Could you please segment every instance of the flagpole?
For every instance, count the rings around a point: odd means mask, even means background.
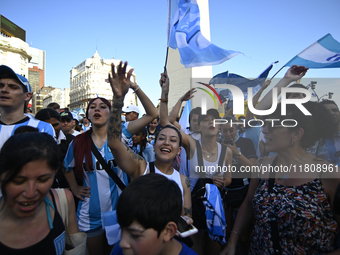
[[[167,63],[169,48],[169,46],[167,46],[166,56],[164,68],[164,72],[166,72]]]
[[[286,66],[284,66],[280,68],[273,76],[270,80],[272,80],[282,69]]]

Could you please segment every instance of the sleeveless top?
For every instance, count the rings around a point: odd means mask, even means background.
[[[20,255],[24,254],[45,255],[47,254],[52,255],[59,255],[63,254],[65,247],[65,228],[61,217],[57,210],[53,210],[55,211],[53,225],[50,225],[50,230],[46,237],[37,243],[31,246],[25,248],[17,249],[12,248],[8,247],[0,242],[0,255]],[[54,196],[51,190],[50,191],[51,197],[52,195],[53,205],[55,209],[56,205],[55,201]],[[51,201],[47,198],[49,202],[45,199],[46,204],[46,208],[49,209],[49,204],[50,206]],[[52,218],[48,214],[48,222]]]
[[[202,171],[206,173],[206,178],[211,178],[219,169],[218,165],[220,158],[221,154],[222,146],[221,144],[217,142],[218,148],[218,157],[216,161],[212,162],[208,161],[203,158],[204,169],[201,165],[200,167],[198,161],[197,147],[192,158],[189,160],[190,164],[190,176],[189,178],[191,183],[193,181],[196,185],[197,180],[200,176],[198,171]],[[199,140],[198,140],[202,148],[202,142],[200,138]],[[225,162],[223,159],[223,166],[225,166]],[[223,171],[222,174],[223,176]]]
[[[334,250],[336,239],[337,223],[334,218],[331,208],[320,179],[315,179],[299,186],[287,186],[275,183],[271,193],[268,193],[268,180],[259,179],[259,184],[253,198],[253,207],[256,220],[252,236],[252,241],[249,254],[273,254],[274,250],[271,238],[271,231],[270,220],[276,220],[278,224],[279,240],[282,251],[282,254],[324,254]]]
[[[175,181],[179,187],[182,195],[182,201],[184,204],[184,199],[183,194],[184,196],[183,187],[182,185],[180,173],[174,169],[173,168],[173,173],[170,175],[165,174],[156,168],[156,165],[155,168],[155,173],[165,176],[167,179]],[[149,162],[147,162],[146,170],[144,171],[143,175],[147,174],[147,170],[149,169]]]

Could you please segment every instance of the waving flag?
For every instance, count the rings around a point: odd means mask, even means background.
[[[210,43],[202,34],[200,28],[200,17],[199,8],[196,0],[169,0],[169,7],[168,30],[168,46],[174,49],[179,49],[181,62],[186,68],[193,67],[219,64],[239,54],[240,52],[229,50],[225,50]]]
[[[248,79],[244,77],[237,74],[231,73],[228,71],[216,75],[208,82],[211,84],[229,84],[234,85],[241,89],[243,93],[246,101],[247,97],[247,91],[248,87],[253,87],[253,95],[259,90],[266,79],[269,73],[273,66],[273,65],[278,62],[274,62],[266,69],[255,79]],[[227,108],[231,108],[233,104],[233,98],[232,94],[229,89],[216,88],[223,103],[224,102],[228,101]]]
[[[226,223],[224,210],[221,197],[220,192],[217,187],[213,184],[208,184],[208,182],[205,186],[206,190],[204,197],[207,199],[202,201],[205,206],[206,212],[205,210],[208,235],[212,240],[217,241],[222,245],[226,243],[225,237],[227,224]]]
[[[327,34],[316,42],[304,50],[284,65],[287,66],[298,65],[302,65],[309,68],[340,68],[340,43],[333,38],[331,34]]]

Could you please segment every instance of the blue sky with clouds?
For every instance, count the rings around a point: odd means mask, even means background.
[[[146,0],[142,1],[138,0],[123,1],[113,0],[70,0],[50,1],[34,0],[30,1],[18,0],[1,0],[0,14],[26,30],[26,42],[35,47],[46,51],[46,85],[62,88],[69,87],[70,70],[86,59],[92,57],[97,48],[101,57],[107,59],[113,58],[128,61],[130,65],[134,67],[138,82],[156,105],[160,93],[158,82],[160,73],[163,69],[166,51],[167,27],[167,0],[160,0],[156,1]],[[249,78],[253,78],[259,75],[270,63],[279,60],[278,64],[274,66],[269,76],[271,76],[293,57],[329,32],[336,40],[340,41],[339,16],[340,0],[287,0],[283,1],[263,0],[242,0],[238,1],[226,0],[209,0],[210,16],[211,41],[219,47],[231,50],[241,51],[245,55],[239,55],[228,61],[213,67],[213,75],[227,70]],[[340,69],[314,69],[308,71],[306,77],[313,78],[340,78]],[[317,85],[317,93],[323,94],[329,91],[335,92],[334,99],[340,102],[340,89],[336,88],[337,83],[331,87],[323,86],[321,80]],[[284,68],[276,77],[282,77],[288,68]]]

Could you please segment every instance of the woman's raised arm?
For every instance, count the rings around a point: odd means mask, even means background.
[[[121,116],[124,99],[127,92],[130,87],[130,77],[134,69],[130,69],[128,73],[126,74],[127,61],[123,66],[121,61],[117,68],[117,72],[115,72],[115,67],[112,62],[112,78],[109,73],[109,80],[112,90],[114,94],[113,99],[113,104],[109,119],[107,132],[107,142],[115,159],[116,162],[122,171],[126,172],[133,180],[142,174],[146,167],[146,163],[144,159],[139,155],[134,153],[125,143],[121,141],[122,129]]]

